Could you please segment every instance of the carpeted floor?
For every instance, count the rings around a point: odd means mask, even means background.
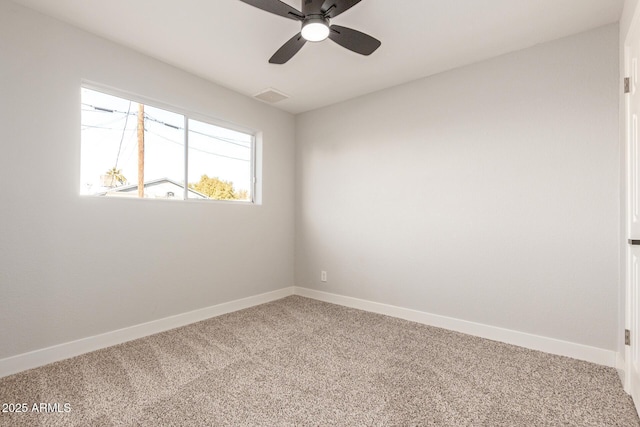
[[[615,369],[534,351],[374,314],[294,296],[0,379],[0,403],[27,403],[27,413],[0,413],[0,426],[105,426],[128,425],[155,426],[294,426],[310,425],[377,426],[640,426],[631,398],[624,393]],[[45,411],[33,413],[33,403]]]

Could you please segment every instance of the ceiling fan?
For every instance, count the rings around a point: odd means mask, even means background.
[[[270,58],[269,62],[273,64],[284,64],[296,54],[304,45],[307,41],[316,42],[322,41],[328,38],[340,45],[354,52],[364,55],[370,55],[381,45],[380,41],[368,35],[356,30],[336,25],[330,25],[330,19],[335,18],[361,1],[362,0],[302,0],[302,12],[279,0],[240,0],[245,3],[274,14],[301,22],[302,27],[301,31],[288,41]]]

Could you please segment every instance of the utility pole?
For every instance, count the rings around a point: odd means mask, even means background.
[[[138,142],[138,197],[143,198],[144,196],[144,128],[144,104],[140,103],[138,110],[137,132]]]

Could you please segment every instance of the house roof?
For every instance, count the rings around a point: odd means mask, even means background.
[[[144,187],[146,189],[162,186],[168,184],[175,187],[181,191],[184,190],[184,185],[167,177],[146,181],[145,180]],[[113,188],[107,191],[95,194],[98,196],[106,196],[115,193],[133,193],[138,191],[138,184],[132,184]],[[187,191],[195,198],[208,199],[209,197],[195,190],[188,188]],[[159,193],[156,197],[160,197]]]

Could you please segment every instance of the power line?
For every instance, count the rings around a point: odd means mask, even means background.
[[[137,154],[137,132],[131,132],[125,144],[124,149],[123,156],[125,156],[127,163],[131,161],[134,154]]]
[[[110,118],[109,120],[99,123],[96,125],[94,126],[104,126],[112,124],[118,122],[122,120],[122,117],[116,117],[114,118]],[[85,125],[85,126],[89,127],[93,127],[90,125]],[[89,111],[87,110],[82,110],[85,111]]]
[[[132,103],[130,100],[128,110],[125,121],[120,141],[116,159],[114,169],[114,173],[117,169],[117,167],[120,155],[125,133],[127,126]]]
[[[220,137],[190,129],[189,131],[203,136],[225,142],[245,148],[251,148],[249,143],[235,139]],[[125,111],[92,105],[87,103],[81,103],[81,105],[92,108],[93,110],[82,109],[84,111],[93,111],[112,114],[115,113],[124,114],[128,116],[136,114],[130,112],[131,102],[129,100],[129,110],[125,112]],[[184,130],[184,127],[178,126],[165,122],[145,113],[145,119],[158,123],[177,130]]]
[[[192,147],[189,147],[189,150],[192,150],[201,152],[215,156],[220,157],[231,159],[240,161],[249,162],[249,159],[245,159],[229,156],[211,152],[206,150],[201,149]],[[146,131],[161,138],[167,140],[167,141],[180,146],[184,146],[184,144],[178,142],[170,139],[164,136],[151,131]]]
[[[112,114],[119,113],[125,115],[125,124],[123,128],[118,150],[116,161],[114,168],[117,168],[125,133],[126,133],[129,116],[135,114],[130,111],[132,103],[133,102],[129,101],[129,107],[127,112],[114,109],[109,109],[104,107],[100,107],[85,103],[81,104],[94,110],[83,109],[83,111],[94,111]],[[248,149],[252,147],[246,145],[244,141],[220,137],[189,129],[189,131],[206,137]],[[219,157],[248,162],[251,160],[221,154],[190,146],[188,150],[192,150]],[[145,113],[145,119],[171,128],[177,130],[184,130],[184,127],[174,125],[155,118]],[[121,130],[118,128],[113,128],[96,125],[91,125],[83,124],[84,130],[91,128],[110,130]],[[184,144],[177,142],[157,133],[145,129],[145,131],[150,133],[177,145],[184,146]]]
[[[189,133],[190,132],[202,135],[206,137],[207,137],[238,146],[249,149],[251,147],[245,145],[238,142],[232,142],[238,140],[232,140],[220,137],[213,136],[211,135],[196,131],[192,129],[189,129]]]
[[[85,103],[81,103],[81,105],[86,106],[91,108],[95,111],[105,113],[109,113],[114,114],[112,113],[129,114],[136,114],[134,113],[130,113],[130,110],[125,112],[120,110],[112,109],[104,107],[95,106],[90,104]],[[93,111],[91,110],[83,110],[86,111]],[[131,104],[131,101],[128,102]]]
[[[82,130],[86,130],[90,128],[96,129],[109,130],[116,130],[120,131],[122,129],[120,128],[107,127],[100,125],[91,125],[81,124]],[[136,130],[135,129],[130,129],[127,131],[131,132]],[[111,124],[109,123],[104,123],[107,124]]]
[[[202,135],[207,137],[225,142],[245,148],[250,148],[250,144],[248,147],[243,141],[228,138],[220,137],[189,129],[189,132],[191,132]],[[182,127],[170,124],[155,118],[149,115],[145,115],[149,120],[178,130],[184,130],[184,127]]]

